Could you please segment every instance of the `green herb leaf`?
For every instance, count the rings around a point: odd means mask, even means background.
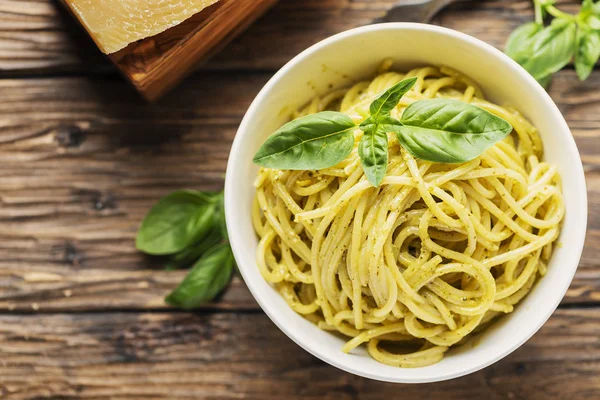
[[[403,95],[407,93],[414,85],[418,78],[414,77],[412,78],[405,79],[392,86],[370,104],[370,110],[371,118],[374,122],[378,122],[381,118],[389,115],[391,111],[396,107]]]
[[[175,290],[165,298],[166,302],[171,305],[185,309],[192,309],[215,298],[225,287],[231,278],[234,262],[233,255],[229,244],[222,244],[215,247],[203,255],[195,264],[187,276]]]
[[[399,132],[402,125],[400,121],[390,116],[384,116],[380,118],[378,123],[374,123],[373,119],[370,117],[361,124],[360,128],[365,132],[359,143],[358,154],[361,160],[361,164],[369,182],[374,186],[378,187],[386,173],[388,161],[388,145],[387,132]]]
[[[373,186],[378,187],[386,173],[388,162],[388,140],[386,132],[380,129],[373,132],[365,133],[359,142],[358,151],[362,166],[368,180]]]
[[[537,80],[540,85],[544,88],[547,89],[552,80],[553,75],[552,74]]]
[[[159,201],[150,211],[143,221],[136,237],[136,249],[154,255],[165,255],[177,253],[203,237],[210,229],[214,223],[213,215],[216,205],[214,197],[203,193],[186,190],[182,190],[170,194]]]
[[[591,15],[586,18],[586,24],[592,29],[596,30],[600,30],[600,19],[598,16],[594,15]]]
[[[225,214],[224,199],[224,194],[225,193],[221,192],[217,202],[217,212],[215,213],[216,219],[216,223],[219,227],[220,235],[224,240],[228,241],[229,239],[227,231]]]
[[[416,82],[417,78],[413,77],[401,81],[391,87],[371,103],[370,108],[370,117],[361,123],[359,127],[363,130],[364,134],[359,143],[358,152],[362,166],[368,180],[373,186],[378,187],[386,173],[388,161],[388,143],[387,132],[396,132],[402,124],[388,114],[396,107],[403,95],[409,91]]]
[[[591,0],[584,0],[582,3],[582,7],[578,16],[580,18],[585,21],[585,24],[590,28],[596,30],[600,30],[600,3],[596,3]]]
[[[324,111],[297,119],[286,124],[279,129],[268,138],[256,154],[253,160],[256,164],[269,168],[299,170],[321,169],[333,166],[344,160],[352,151],[354,144],[354,137],[353,132],[357,127],[349,116],[339,112]]]
[[[600,57],[600,33],[596,31],[589,29],[580,28],[577,33],[577,49],[575,55],[575,67],[578,77],[582,81],[588,78],[591,73],[594,66]]]
[[[557,18],[552,21],[551,25],[538,32],[526,42],[529,43],[512,57],[524,67],[536,80],[540,80],[556,72],[565,66],[573,58],[576,41],[576,35],[577,27],[575,22]]]
[[[433,99],[414,102],[406,108],[400,121],[403,125],[397,135],[399,141],[406,150],[415,157],[428,161],[450,163],[459,163],[468,161],[478,156],[494,144],[508,135],[512,131],[512,127],[507,121],[480,108],[457,100],[441,99]]]
[[[169,271],[189,267],[200,257],[207,251],[219,243],[224,239],[220,227],[215,226],[198,242],[193,244],[179,252],[171,256],[165,265],[165,269]]]
[[[580,12],[580,14],[587,15],[592,15],[599,16],[600,14],[600,3],[595,3],[594,1],[590,0],[583,0],[582,2],[582,6]]]
[[[543,29],[542,25],[534,22],[530,22],[522,25],[514,30],[509,37],[505,46],[505,53],[518,62],[524,61],[525,55],[530,46],[532,45],[531,40],[535,35]]]

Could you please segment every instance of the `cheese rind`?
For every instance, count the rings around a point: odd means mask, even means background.
[[[102,52],[110,54],[120,50],[135,41],[158,34],[180,23],[209,6],[220,0],[64,0],[94,40]]]

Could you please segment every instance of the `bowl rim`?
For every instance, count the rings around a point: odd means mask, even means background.
[[[375,380],[396,383],[423,383],[443,381],[467,375],[480,370],[504,358],[520,347],[536,333],[547,321],[557,308],[569,288],[579,264],[584,245],[587,227],[588,209],[586,182],[581,157],[574,139],[571,135],[571,141],[567,140],[570,154],[574,151],[578,158],[576,169],[578,173],[574,177],[580,194],[577,206],[582,214],[583,220],[577,233],[578,237],[571,239],[576,246],[573,250],[572,262],[574,266],[563,288],[554,298],[553,303],[537,324],[529,326],[524,334],[510,347],[505,348],[494,356],[465,368],[450,371],[435,376],[419,377],[400,376],[392,378],[374,373],[357,370],[313,349],[308,340],[297,332],[287,327],[282,321],[278,320],[270,304],[263,300],[260,291],[249,283],[250,273],[244,258],[236,247],[243,240],[235,229],[229,229],[231,246],[241,274],[255,300],[275,325],[289,338],[312,355],[332,366],[355,375]],[[228,159],[224,190],[226,223],[229,228],[235,226],[235,222],[228,211],[238,200],[232,195],[234,182],[232,176],[243,144],[241,139],[248,130],[251,117],[260,107],[271,88],[297,64],[314,53],[331,44],[349,37],[379,30],[397,30],[422,31],[449,36],[480,48],[490,56],[500,59],[517,74],[526,79],[541,95],[544,100],[543,107],[549,108],[552,113],[557,115],[561,126],[556,131],[571,132],[562,114],[550,96],[527,71],[500,50],[481,40],[464,33],[448,28],[427,24],[403,22],[392,22],[368,25],[344,31],[324,39],[309,47],[294,57],[275,73],[258,93],[245,114],[236,133]],[[253,261],[252,266],[258,271]]]

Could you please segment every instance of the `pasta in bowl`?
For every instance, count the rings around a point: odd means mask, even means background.
[[[556,167],[541,161],[543,146],[536,129],[519,113],[485,101],[481,89],[472,80],[446,67],[416,68],[406,73],[385,72],[367,81],[317,97],[295,114],[296,118],[335,108],[361,122],[367,118],[369,103],[405,77],[417,77],[416,82],[389,114],[398,118],[410,103],[426,98],[450,98],[476,105],[511,122],[512,133],[479,156],[465,163],[435,163],[418,159],[402,148],[393,135],[389,135],[389,165],[379,187],[372,186],[362,168],[358,148],[364,132],[355,129],[355,144],[350,155],[335,166],[319,170],[283,170],[262,168],[258,175],[252,215],[255,229],[260,238],[256,260],[264,279],[273,284],[292,309],[325,330],[336,331],[349,338],[343,350],[348,351],[365,342],[371,357],[385,364],[402,367],[420,367],[439,361],[448,349],[501,314],[512,312],[515,305],[528,293],[538,277],[545,274],[565,210]],[[379,344],[402,345],[402,352],[388,351]]]
[[[585,230],[585,187],[578,154],[562,116],[542,89],[505,56],[479,41],[443,28],[411,24],[388,24],[362,28],[333,37],[298,56],[271,80],[249,109],[232,148],[226,181],[226,212],[233,249],[244,279],[262,308],[285,333],[310,352],[339,368],[367,377],[396,382],[426,382],[460,376],[486,366],[518,347],[544,323],[561,299],[577,266]],[[348,63],[338,54],[355,54],[356,45],[366,53]],[[393,54],[388,53],[390,43],[407,43]],[[462,345],[478,332],[477,346]],[[394,60],[379,66],[380,61],[391,55]],[[457,56],[456,48],[472,58]]]

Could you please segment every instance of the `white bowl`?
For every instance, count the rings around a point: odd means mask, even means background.
[[[258,303],[275,324],[295,342],[317,357],[334,366],[357,375],[383,381],[409,383],[441,381],[472,373],[501,359],[519,347],[541,327],[561,301],[575,273],[583,247],[587,220],[587,201],[584,174],[579,154],[569,129],[559,110],[545,91],[526,71],[499,50],[470,36],[437,26],[407,23],[392,23],[366,26],[341,33],[316,44],[295,57],[273,76],[253,101],[240,126],[232,146],[227,169],[225,187],[225,204],[227,225],[236,261],[247,285]],[[464,346],[451,349],[443,360],[436,364],[415,369],[397,368],[381,364],[369,357],[364,348],[347,355],[341,351],[344,342],[341,338],[321,330],[294,312],[271,286],[261,276],[255,262],[255,253],[258,240],[251,223],[251,204],[255,191],[253,184],[258,168],[252,162],[253,156],[265,139],[285,122],[290,111],[304,104],[316,94],[322,94],[334,87],[341,87],[373,73],[380,62],[388,56],[395,60],[394,68],[404,69],[419,65],[446,65],[466,74],[480,84],[487,98],[501,104],[509,104],[517,108],[540,130],[545,149],[545,160],[558,166],[562,178],[566,213],[559,241],[562,245],[554,251],[547,273],[512,313],[498,320],[482,334],[477,346]]]

